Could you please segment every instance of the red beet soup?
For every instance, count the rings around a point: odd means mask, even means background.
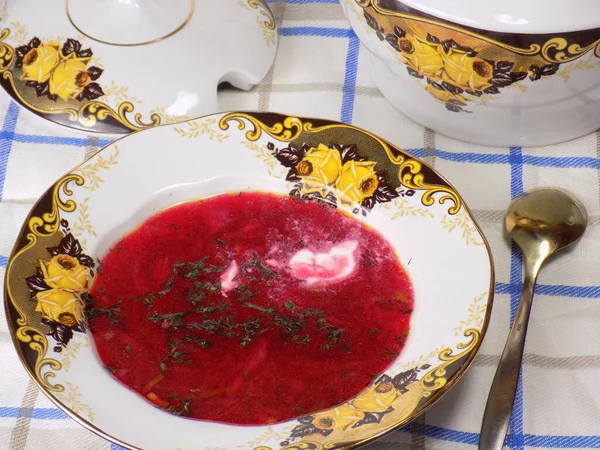
[[[174,206],[148,219],[141,226],[113,245],[102,261],[86,303],[86,316],[102,364],[120,381],[165,411],[192,418],[239,424],[271,424],[341,404],[360,392],[399,355],[408,334],[413,303],[412,284],[388,241],[358,220],[329,207],[266,193],[246,192],[222,195]]]

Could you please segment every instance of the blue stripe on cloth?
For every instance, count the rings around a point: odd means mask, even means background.
[[[600,168],[600,164],[596,158],[586,157],[543,157],[522,155],[522,165],[527,165],[539,167],[578,168],[585,168],[596,169]],[[435,157],[450,161],[464,163],[495,164],[510,164],[512,155],[503,154],[482,154],[470,152],[450,152],[442,150],[435,150]],[[425,155],[425,150],[421,148],[415,149],[405,149],[407,152],[416,157],[421,158]]]
[[[11,140],[17,142],[40,144],[63,145],[68,145],[80,147],[84,147],[88,145],[88,139],[84,138],[51,136],[33,135],[15,133],[11,131],[1,130],[0,133],[0,139]],[[98,141],[98,145],[103,146],[107,145],[113,140],[102,139]]]
[[[343,88],[343,93],[341,111],[341,122],[348,123],[352,123],[355,97],[355,91],[358,67],[358,62],[360,46],[360,42],[357,36],[353,34],[349,40],[348,51],[346,61],[345,78]]]
[[[478,445],[479,441],[479,434],[477,433],[462,432],[429,425],[425,425],[423,433],[425,437],[451,442],[475,445]]]
[[[0,138],[0,200],[2,200],[7,167],[12,147],[12,140],[3,138]],[[11,133],[15,130],[20,110],[16,103],[11,101],[8,107],[3,125],[3,131]]]
[[[67,415],[57,408],[34,408],[36,409],[28,408],[6,407],[0,407],[0,417],[5,418],[9,418],[30,417],[34,419],[49,420],[57,420],[68,419]]]
[[[6,267],[8,263],[8,258],[5,256],[1,256],[0,254],[0,267]]]
[[[125,450],[124,448],[119,446],[120,445],[115,444],[111,444],[110,450]]]
[[[510,421],[510,434],[507,438],[506,443],[512,450],[523,450],[524,446],[523,423],[523,370],[521,366],[519,379],[514,404]],[[524,160],[521,147],[513,147],[509,149],[509,162],[511,170],[511,198],[514,199],[522,194],[524,190],[523,175],[523,166]],[[522,255],[518,246],[513,241],[511,249],[510,284],[513,286],[521,286],[523,274],[522,263]],[[519,301],[520,296],[519,292],[510,292],[510,326],[513,323]]]
[[[600,436],[548,436],[523,434],[523,442],[525,446],[534,447],[559,448],[600,448]],[[425,425],[424,430],[421,426],[421,431],[411,424],[405,427],[403,431],[421,433],[427,437],[444,441],[474,445],[478,445],[479,441],[479,434],[452,430],[434,426]],[[510,434],[507,439],[512,440],[512,436]]]
[[[551,157],[533,156],[525,155],[522,162],[526,165],[530,165],[540,167],[557,167],[562,168],[566,167],[575,168],[587,168],[596,169],[600,168],[599,162],[597,158],[585,157]]]
[[[557,285],[536,285],[536,294],[552,296],[559,296],[575,298],[589,298],[593,299],[600,298],[600,286],[579,286]],[[508,283],[496,283],[495,292],[499,294],[520,294],[521,289],[521,285],[519,284],[512,285]]]
[[[524,437],[524,445],[531,447],[558,448],[600,448],[600,436],[552,436],[530,435],[526,434]]]
[[[451,152],[435,149],[435,157],[451,161],[465,163],[497,164],[509,164],[509,155],[503,154],[480,154],[469,152]],[[425,156],[425,150],[421,148],[417,149],[403,149],[415,157],[421,158]]]
[[[355,36],[354,32],[348,28],[336,28],[314,27],[284,27],[279,29],[279,35],[284,36],[311,36],[326,37],[347,38],[351,38]]]

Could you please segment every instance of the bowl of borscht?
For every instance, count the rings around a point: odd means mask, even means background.
[[[248,448],[252,450],[350,448],[362,445],[415,419],[453,386],[469,367],[485,335],[491,310],[494,280],[493,263],[488,243],[458,192],[431,167],[381,138],[353,126],[325,120],[252,112],[229,112],[154,128],[114,141],[54,183],[37,202],[26,219],[8,263],[5,280],[5,307],[11,335],[24,367],[40,389],[67,414],[88,429],[125,448],[160,449]]]

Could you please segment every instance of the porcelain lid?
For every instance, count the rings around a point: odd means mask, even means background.
[[[275,57],[278,40],[275,20],[264,0],[66,0],[59,9],[54,2],[43,0],[0,0],[0,16],[4,24],[0,32],[0,88],[27,110],[49,121],[85,132],[95,132],[113,135],[124,134],[162,124],[176,122],[220,110],[217,93],[218,85],[225,81],[238,88],[248,90],[260,82],[268,72]]]
[[[562,0],[550,2],[546,0],[480,0],[476,1],[456,0],[395,0],[425,13],[459,24],[492,31],[532,34],[539,34],[563,32],[600,28],[600,0]]]

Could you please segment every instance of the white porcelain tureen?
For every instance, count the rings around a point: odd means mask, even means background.
[[[369,52],[374,81],[389,101],[408,116],[425,126],[454,138],[488,145],[511,146],[534,146],[561,142],[590,133],[600,127],[600,3],[595,0],[581,0],[556,2],[507,0],[500,2],[485,0],[474,2],[459,0],[340,0],[353,28]]]

